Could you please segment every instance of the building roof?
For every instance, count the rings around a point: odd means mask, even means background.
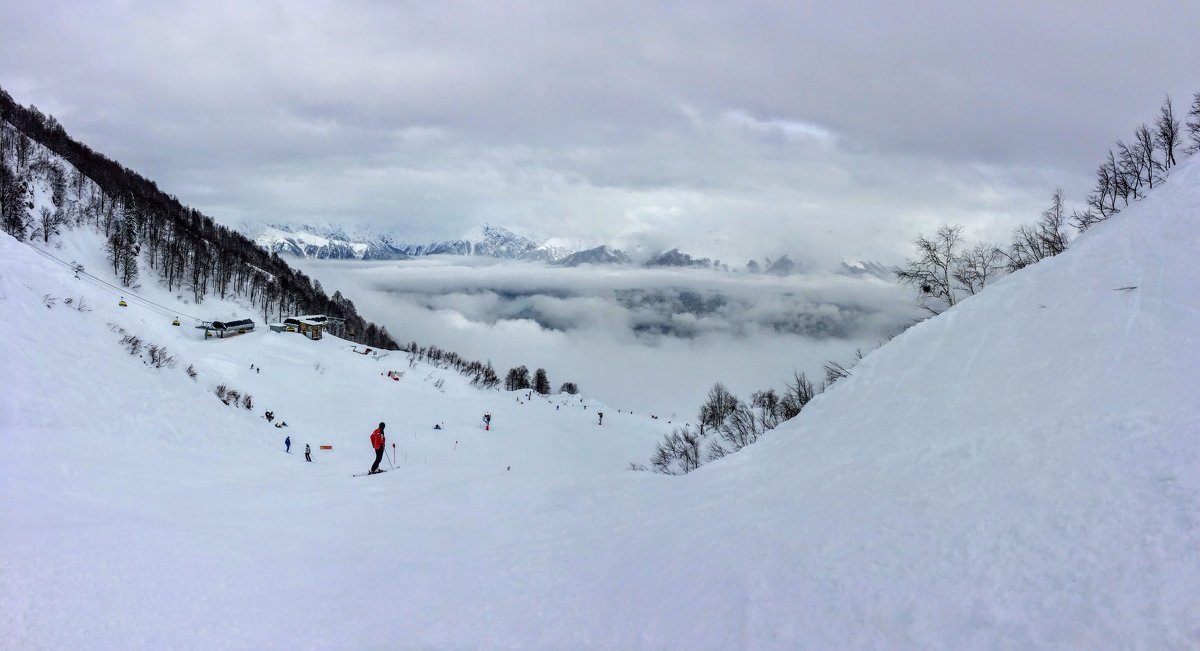
[[[223,321],[215,321],[211,322],[211,329],[225,330],[249,327],[254,327],[254,322],[249,319],[239,319],[241,320]]]

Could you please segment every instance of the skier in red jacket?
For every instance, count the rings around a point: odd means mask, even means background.
[[[385,427],[385,423],[381,422],[376,430],[372,434],[370,440],[375,452],[375,459],[370,471],[372,474],[380,472],[379,467],[384,453],[384,449],[386,440],[384,432]]]

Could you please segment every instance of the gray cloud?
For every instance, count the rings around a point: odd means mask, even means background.
[[[0,28],[0,82],[19,100],[57,115],[77,137],[159,182],[163,188],[223,221],[337,221],[398,227],[418,238],[454,236],[485,220],[530,231],[648,246],[681,246],[699,255],[735,259],[786,252],[829,261],[847,255],[895,260],[913,235],[943,222],[961,222],[980,237],[1001,238],[1017,223],[1034,218],[1055,186],[1081,196],[1094,165],[1111,141],[1151,117],[1164,92],[1183,102],[1197,87],[1199,4],[1160,2],[883,3],[705,2],[476,3],[298,2],[244,3],[227,7],[201,3],[100,2],[7,3]]]
[[[714,381],[723,381],[745,396],[755,389],[780,388],[793,370],[819,374],[822,363],[830,359],[849,360],[855,348],[872,348],[919,317],[909,292],[889,282],[821,273],[786,277],[729,273],[695,269],[565,268],[490,260],[446,257],[387,263],[304,261],[301,266],[329,290],[336,288],[354,298],[363,315],[387,326],[394,337],[453,350],[470,358],[490,358],[501,371],[519,364],[546,368],[554,382],[576,381],[592,396],[623,408],[689,415]]]

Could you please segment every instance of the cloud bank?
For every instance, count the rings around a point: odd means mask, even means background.
[[[564,268],[472,258],[437,257],[400,262],[361,263],[306,261],[301,265],[330,291],[336,288],[354,298],[361,314],[386,325],[396,339],[440,346],[474,359],[490,358],[501,372],[517,364],[546,368],[555,387],[567,380],[577,382],[586,393],[618,407],[688,419],[712,383],[722,381],[745,397],[755,389],[780,388],[793,370],[819,374],[821,364],[828,359],[849,360],[856,348],[871,349],[918,317],[909,294],[892,284],[871,278],[855,278],[826,274],[780,277],[692,269]]]

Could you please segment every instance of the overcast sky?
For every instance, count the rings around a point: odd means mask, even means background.
[[[1200,2],[700,2],[392,2],[360,0],[221,3],[82,0],[72,2],[0,0],[0,84],[21,102],[57,116],[74,136],[158,182],[160,187],[223,222],[315,222],[395,228],[418,240],[456,236],[485,221],[527,233],[649,247],[668,246],[733,261],[785,252],[817,260],[856,257],[894,261],[906,254],[911,237],[943,223],[962,223],[973,237],[1004,238],[1015,224],[1034,220],[1057,185],[1079,200],[1107,146],[1153,116],[1167,92],[1183,110],[1200,86]]]

